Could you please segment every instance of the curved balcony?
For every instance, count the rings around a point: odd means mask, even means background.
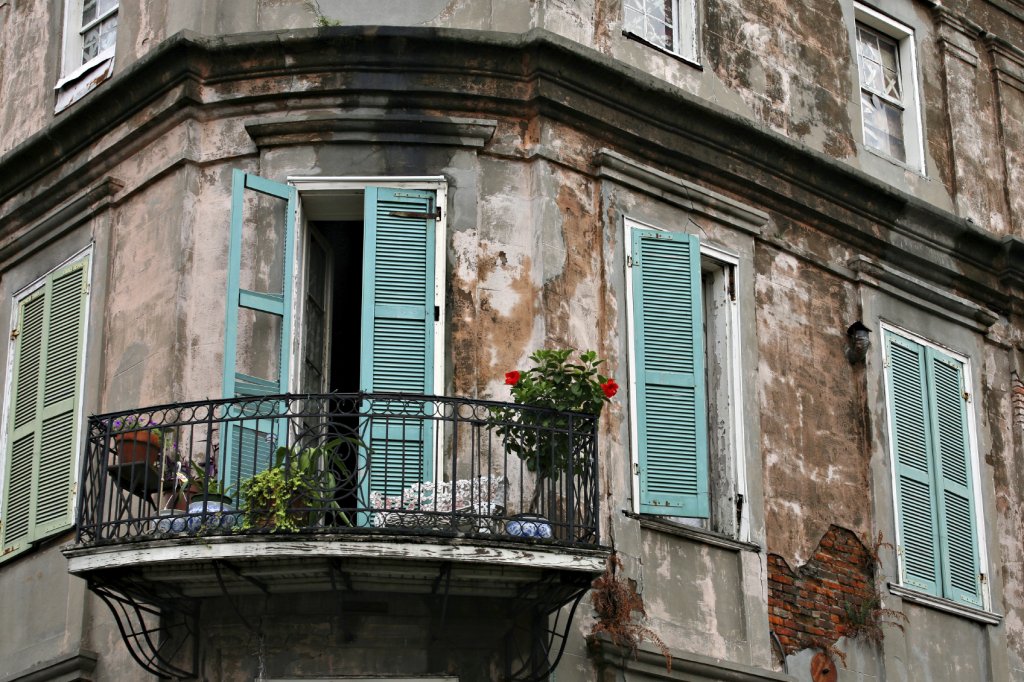
[[[571,621],[555,617],[565,604],[578,603],[609,554],[599,543],[596,417],[495,402],[433,396],[362,394],[286,395],[175,404],[91,417],[80,480],[77,543],[66,551],[70,572],[83,577],[112,610],[131,653],[142,666],[158,675],[199,676],[199,648],[210,645],[204,633],[244,626],[243,604],[256,600],[271,604],[303,600],[312,605],[346,594],[384,604],[401,628],[416,620],[414,604],[429,604],[430,629],[479,633],[474,639],[451,633],[452,642],[487,639],[505,661],[507,680],[540,680],[556,662]]]

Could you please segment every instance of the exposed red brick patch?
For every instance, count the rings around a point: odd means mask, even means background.
[[[874,596],[874,561],[870,552],[853,532],[833,525],[822,537],[813,556],[794,572],[780,555],[769,553],[767,559],[769,578],[769,623],[787,655],[805,648],[827,648],[844,635],[847,628],[846,618],[849,611],[860,611]]]

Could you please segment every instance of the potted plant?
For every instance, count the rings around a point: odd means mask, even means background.
[[[161,450],[162,437],[161,430],[152,426],[146,416],[132,414],[124,417],[114,418],[110,424],[110,431],[115,444],[117,455],[116,463],[122,465],[144,463],[155,466],[158,461]]]
[[[589,415],[596,421],[605,405],[618,392],[618,384],[612,379],[598,373],[598,368],[603,362],[593,350],[578,353],[578,361],[573,361],[574,349],[539,349],[530,356],[534,366],[524,371],[513,370],[505,374],[505,383],[510,386],[514,403],[528,408],[497,407],[492,410],[492,419],[496,433],[503,439],[504,446],[520,458],[537,479],[528,510],[531,515],[535,512],[541,491],[569,470],[580,471],[586,463],[583,447],[590,435],[578,413]],[[526,520],[532,523],[506,526],[510,533],[520,528],[522,535],[534,537],[550,536],[550,529],[534,517]]]
[[[262,528],[278,531],[298,531],[303,527],[314,525],[327,513],[333,513],[335,518],[345,525],[352,526],[350,519],[341,509],[336,499],[339,488],[338,475],[348,477],[348,470],[338,449],[344,443],[362,447],[362,440],[352,437],[338,437],[317,446],[309,447],[281,447],[276,451],[274,466],[249,478],[240,485],[241,508],[243,513],[241,529]]]

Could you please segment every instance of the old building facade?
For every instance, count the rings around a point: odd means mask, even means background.
[[[0,6],[0,319],[8,328],[0,451],[0,681],[201,679],[590,680],[1024,680],[1024,191],[1024,5],[1018,0],[501,0],[293,0],[136,2],[112,0],[7,0]],[[599,418],[512,405],[505,372],[526,371],[537,348],[594,349],[619,387]],[[599,598],[642,604],[647,617],[602,619],[589,585],[604,573]],[[284,501],[276,517],[255,501],[266,489]]]

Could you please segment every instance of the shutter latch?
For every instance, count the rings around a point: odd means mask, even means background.
[[[433,212],[398,211],[390,211],[387,215],[394,217],[418,219],[431,219],[439,221],[442,215],[440,206],[437,206]]]

